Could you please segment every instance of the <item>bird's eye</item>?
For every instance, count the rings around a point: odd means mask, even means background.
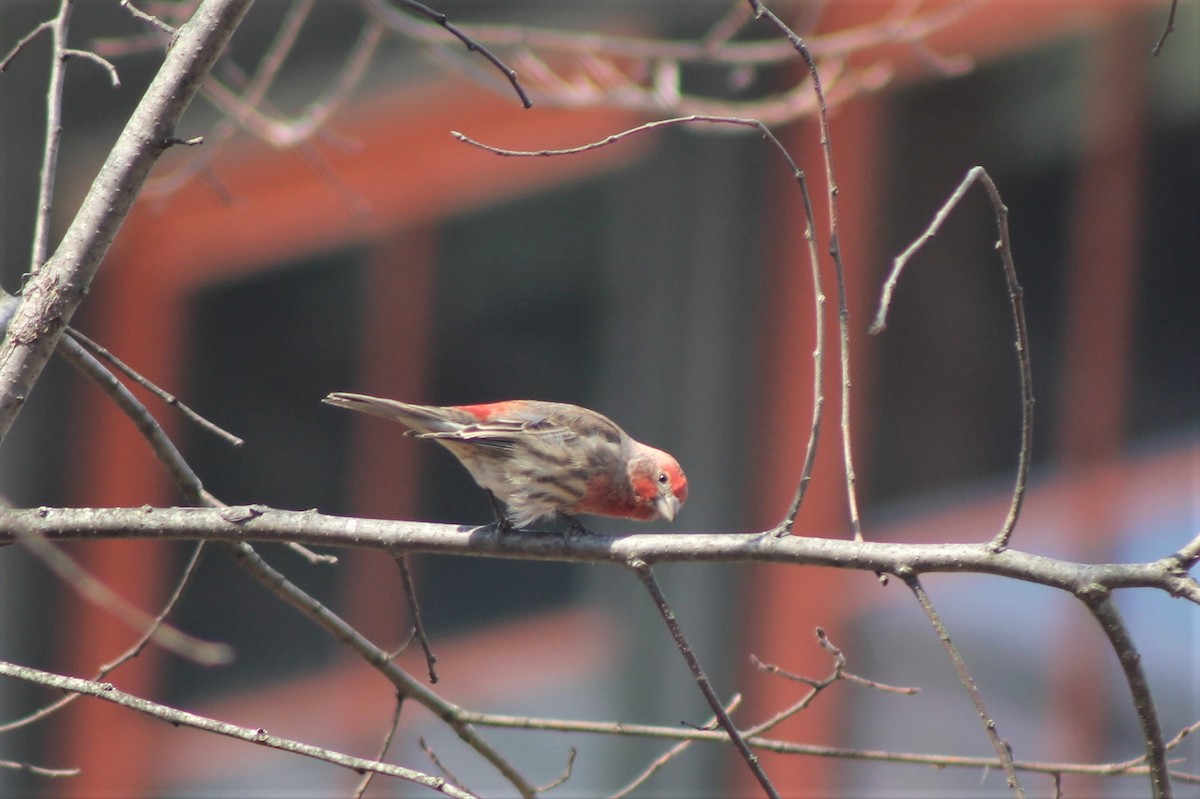
[[[663,485],[669,484],[669,479],[668,475],[664,472],[660,472],[657,478],[658,482]]]

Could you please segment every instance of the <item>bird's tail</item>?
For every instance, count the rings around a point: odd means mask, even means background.
[[[454,409],[427,406],[405,403],[394,400],[353,393],[337,392],[330,394],[322,400],[326,404],[374,415],[403,424],[418,434],[423,434],[451,432],[461,428],[464,422],[470,421],[469,415],[463,413],[464,419],[455,419]]]

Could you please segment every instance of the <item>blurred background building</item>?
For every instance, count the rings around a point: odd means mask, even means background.
[[[567,159],[504,159],[461,144],[449,130],[518,150],[582,145],[653,117],[613,107],[521,109],[515,96],[432,66],[421,47],[389,38],[363,85],[316,139],[288,149],[237,136],[190,182],[142,198],[109,255],[76,326],[247,442],[237,451],[163,410],[162,418],[211,492],[225,501],[383,517],[485,524],[489,504],[449,455],[384,423],[321,406],[324,394],[342,389],[439,404],[530,397],[580,403],[606,412],[636,437],[675,453],[690,476],[690,501],[673,530],[750,531],[778,523],[796,488],[812,410],[813,300],[799,192],[786,166],[759,136],[675,128]],[[917,236],[970,167],[984,164],[1004,195],[1027,309],[1037,410],[1032,490],[1013,545],[1050,556],[1093,562],[1159,559],[1196,535],[1200,455],[1200,27],[1196,3],[1183,3],[1161,56],[1149,55],[1166,21],[1166,3],[990,2],[918,45],[871,53],[895,71],[887,85],[838,106],[831,121],[854,356],[852,418],[866,538],[926,542],[988,540],[1004,520],[1019,448],[1020,402],[1010,314],[990,207],[976,188],[904,275],[885,335],[865,335],[890,260]],[[746,694],[736,719],[748,726],[799,699],[805,687],[754,670],[749,655],[815,678],[831,669],[813,634],[824,626],[858,675],[923,689],[913,698],[839,685],[773,734],[802,742],[871,749],[987,756],[991,750],[949,664],[907,590],[867,575],[778,566],[662,566],[665,589],[722,695]],[[633,577],[614,568],[421,556],[415,563],[426,623],[443,668],[438,690],[465,707],[545,717],[702,724],[710,714],[647,598]],[[372,756],[393,712],[389,685],[214,551],[173,618],[184,630],[235,646],[235,664],[206,671],[151,649],[112,677],[123,689],[269,732]],[[1083,609],[1051,591],[997,579],[944,575],[927,583],[1016,757],[1103,763],[1143,752],[1118,664]],[[0,792],[78,795],[345,795],[356,774],[161,724],[87,699],[41,725],[0,736],[2,757],[86,769],[79,780],[52,782],[0,772]],[[169,505],[181,499],[132,426],[97,390],[57,363],[40,382],[0,456],[0,488],[15,505]],[[66,591],[32,557],[13,551],[0,558],[0,657],[86,676],[130,641],[131,631]],[[5,290],[16,291],[29,256],[48,48],[40,42],[0,76],[0,242]],[[62,231],[160,57],[132,54],[117,61],[125,86],[113,92],[102,70],[71,64],[56,229]],[[1002,774],[763,754],[766,769],[787,796],[1006,795]],[[439,6],[454,19],[696,40],[731,3],[451,3]],[[1200,613],[1157,593],[1121,595],[1169,735],[1200,717]],[[836,318],[818,130],[810,118],[776,130],[811,180],[830,306],[823,443],[799,532],[848,536],[837,417]],[[408,622],[395,564],[383,553],[342,552],[339,566],[313,566],[279,547],[262,547],[266,557],[385,647],[403,640]],[[655,741],[484,730],[537,783],[559,775],[572,745],[580,749],[571,780],[553,795],[610,794],[667,747]],[[356,4],[317,3],[268,101],[297,114],[329,85],[364,26]],[[118,542],[70,548],[85,566],[144,608],[160,603],[191,548],[184,544]],[[697,745],[639,790],[642,796],[746,795],[755,790],[733,753]],[[421,769],[420,735],[473,791],[504,794],[499,775],[408,706],[391,756]],[[842,30],[881,19],[889,3],[778,4],[805,34]],[[261,1],[233,42],[232,61],[249,74],[291,6]],[[70,34],[77,45],[138,30],[117,8],[80,2]],[[54,3],[20,2],[0,6],[0,52],[53,12]],[[1144,795],[1145,781],[1066,779],[1069,795]],[[1,722],[34,708],[47,697],[0,683]],[[742,99],[725,70],[685,73],[684,83]],[[756,75],[746,91],[763,93],[803,72],[800,61]],[[179,135],[208,134],[217,115],[199,99]],[[198,151],[176,147],[154,175],[185,167]],[[971,56],[974,69],[949,77],[937,61]],[[371,795],[406,795],[407,787],[378,780]],[[1031,792],[1050,793],[1050,778],[1028,777]]]

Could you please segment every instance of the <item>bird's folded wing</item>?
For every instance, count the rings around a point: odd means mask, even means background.
[[[548,443],[561,446],[578,436],[575,432],[566,427],[547,420],[515,420],[499,419],[465,425],[456,430],[449,431],[418,433],[416,437],[433,439],[467,441],[481,445],[507,449],[515,446],[517,437],[535,436]]]

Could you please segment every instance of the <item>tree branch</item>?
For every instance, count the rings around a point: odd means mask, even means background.
[[[949,635],[948,631],[920,582],[915,575],[904,573],[900,575],[912,591],[935,630],[976,710],[1006,776],[1007,785],[1019,799],[1025,799],[1026,794],[1017,776],[1014,766],[1011,745],[1000,737],[995,721],[989,714],[983,702],[982,696],[968,670],[964,660]]]
[[[188,23],[181,28],[160,69],[110,153],[55,253],[24,286],[21,302],[0,345],[0,441],[5,436],[74,313],[87,292],[101,262],[155,162],[170,145],[178,121],[249,6],[252,0],[205,0]]]
[[[1146,745],[1146,761],[1149,767],[1152,792],[1155,799],[1170,799],[1172,791],[1161,727],[1147,678],[1141,664],[1141,656],[1124,622],[1110,591],[1098,586],[1088,586],[1079,596],[1099,623],[1109,640],[1125,674]]]
[[[120,691],[110,683],[102,683],[65,676],[7,662],[0,660],[0,675],[6,676],[66,691],[92,696],[154,717],[176,726],[186,726],[290,752],[358,771],[370,771],[403,779],[429,788],[456,799],[473,799],[472,795],[451,785],[444,779],[402,767],[365,759],[269,734],[266,730],[243,727],[180,710]]]
[[[938,231],[968,190],[977,180],[983,184],[995,214],[998,239],[995,247],[999,252],[1008,289],[1015,332],[1022,400],[1021,441],[1016,478],[1009,510],[1001,529],[989,544],[993,549],[1001,550],[1007,547],[1021,511],[1031,462],[1034,401],[1028,335],[1023,302],[1023,290],[1017,279],[1012,254],[1007,219],[1008,211],[992,178],[982,166],[975,166],[969,170],[959,185],[936,213],[932,221],[917,239],[894,260],[893,268],[884,284],[876,317],[868,332],[875,335],[886,329],[886,319],[890,308],[895,287],[906,264]]]
[[[463,720],[464,714],[460,708],[424,687],[393,662],[390,655],[378,647],[338,615],[294,584],[265,561],[245,541],[227,544],[226,548],[237,563],[282,599],[357,653],[395,686],[399,697],[416,701],[448,725],[462,740],[496,768],[525,799],[532,799],[537,790],[506,759],[478,734],[470,723]]]
[[[780,795],[765,772],[757,756],[753,753],[717,695],[693,650],[686,638],[657,581],[649,564],[640,558],[631,558],[626,566],[637,575],[647,590],[666,624],[677,647],[718,721],[766,794],[771,799],[780,799]]]
[[[1137,587],[1158,589],[1200,605],[1200,586],[1173,555],[1150,562],[1114,564],[1077,563],[1010,549],[994,553],[986,543],[958,544],[912,544],[813,537],[773,537],[771,531],[715,534],[643,533],[619,535],[588,534],[567,537],[535,531],[514,530],[501,535],[491,526],[472,526],[331,516],[312,511],[285,511],[256,505],[224,508],[48,508],[0,510],[0,544],[14,542],[22,530],[36,530],[50,540],[132,539],[296,542],[311,546],[360,548],[498,558],[626,565],[632,557],[654,564],[665,562],[773,562],[889,573],[975,573],[1008,577],[1078,594],[1092,584],[1111,590]]]

